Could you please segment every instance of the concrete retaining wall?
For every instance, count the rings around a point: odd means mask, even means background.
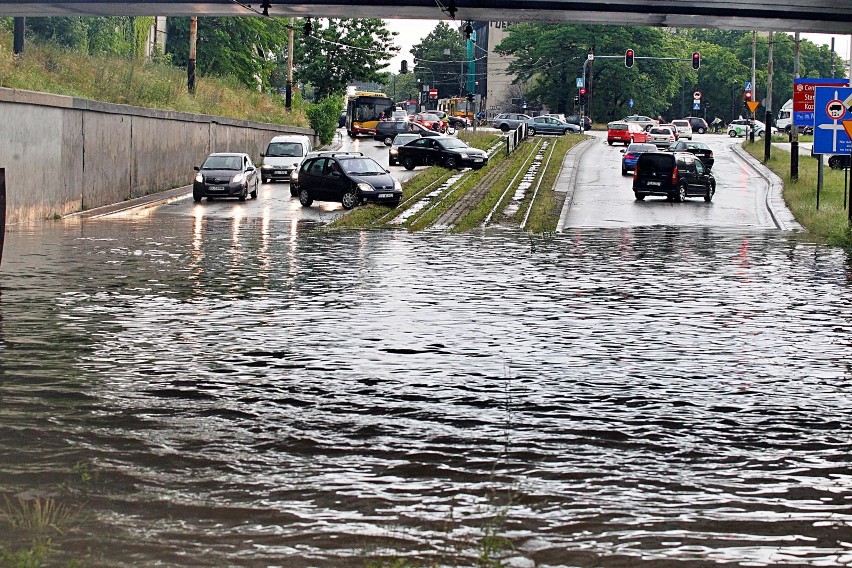
[[[249,153],[257,165],[268,142],[273,136],[283,134],[306,134],[314,137],[315,147],[319,142],[310,129],[159,110],[96,102],[77,98],[0,88],[0,167],[5,169],[7,204],[7,223],[16,223],[68,214],[190,184],[195,174],[193,168],[213,151],[236,151]]]

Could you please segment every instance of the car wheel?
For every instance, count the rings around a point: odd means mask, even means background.
[[[704,134],[706,131],[706,129],[702,127],[701,127],[696,131],[700,134]]]
[[[764,137],[765,133],[764,131],[759,131],[757,134],[758,137],[762,139]]]
[[[355,207],[358,203],[359,199],[357,190],[353,188],[349,188],[343,195],[341,200],[342,204],[345,209],[349,210]]]
[[[611,147],[614,143],[613,141],[608,141],[608,143]]]
[[[458,166],[458,161],[457,157],[453,156],[448,156],[445,160],[445,167],[448,169],[456,169]]]
[[[293,187],[292,183],[290,189],[290,195],[293,197],[297,197],[299,193],[297,187]]]
[[[392,144],[393,138],[389,136],[388,136],[384,138],[384,144],[388,146],[389,146]]]
[[[196,204],[197,203],[201,201],[203,196],[197,193],[193,192],[193,200]]]
[[[303,207],[308,207],[312,204],[313,200],[309,193],[306,189],[301,189],[299,192],[299,201]]]
[[[409,156],[405,156],[407,157],[404,157],[402,162],[405,169],[408,170],[412,170],[415,168],[415,164],[413,158]]]
[[[256,181],[254,189],[251,193],[251,198],[253,199],[257,199],[258,197],[258,191],[259,183]]]
[[[505,133],[509,131],[510,129],[508,125],[509,124],[501,124],[500,126],[500,130]]]
[[[243,188],[242,192],[239,197],[239,201],[243,202],[246,201],[248,194],[248,184],[246,184]]]
[[[263,177],[261,180],[262,183],[265,184],[269,183],[270,182],[270,178]]]
[[[734,129],[728,131],[728,135],[733,138],[737,137],[737,133]]]
[[[634,193],[635,199],[638,201],[642,201],[645,199],[645,195],[638,193]]]
[[[536,130],[534,127],[530,127],[529,130],[529,134],[530,136],[534,136],[536,134]]]
[[[628,175],[628,171],[623,165],[621,170],[622,176],[624,176]]]
[[[644,129],[647,133],[648,132],[650,131],[652,127],[651,125],[647,125]]]

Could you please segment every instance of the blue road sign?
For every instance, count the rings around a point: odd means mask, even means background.
[[[632,109],[634,105],[634,101],[631,97],[631,99],[629,99],[629,107]]]
[[[827,78],[794,78],[793,116],[793,124],[797,126],[809,126],[813,127],[815,121],[814,102],[814,90],[816,86],[822,86],[845,87],[849,86],[849,79]]]
[[[701,106],[701,105],[700,101],[695,100],[693,104],[693,110],[700,110]]]
[[[752,84],[750,81],[746,81],[744,84],[744,91],[752,91]]]
[[[579,89],[584,87],[584,78],[576,78],[576,88],[578,88]]]
[[[814,134],[813,153],[818,154],[849,154],[852,149],[852,143],[843,126],[842,121],[847,120],[852,120],[852,113],[849,109],[852,105],[852,88],[846,87],[816,86],[815,90],[814,107]]]

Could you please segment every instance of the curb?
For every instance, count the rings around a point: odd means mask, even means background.
[[[192,185],[186,185],[180,187],[155,193],[114,204],[102,206],[84,211],[72,213],[63,217],[63,219],[72,219],[76,218],[85,219],[91,219],[103,217],[133,209],[143,209],[153,207],[188,197],[192,190]]]
[[[807,231],[795,219],[792,213],[787,207],[783,197],[783,183],[780,177],[743,149],[740,144],[736,144],[731,147],[736,155],[754,169],[767,183],[769,187],[765,201],[765,205],[777,228],[786,231]]]
[[[557,179],[555,190],[565,192],[566,196],[555,231],[558,233],[563,232],[565,223],[573,201],[573,196],[577,182],[577,172],[582,155],[599,139],[590,137],[576,145],[567,153],[563,161],[562,168]]]

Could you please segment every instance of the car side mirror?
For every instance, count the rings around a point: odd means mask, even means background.
[[[200,171],[200,166],[194,166],[194,171]]]
[[[620,152],[621,153],[623,154],[626,153],[626,149],[621,149]]]
[[[253,171],[254,169],[254,168],[250,166],[245,169],[246,174],[247,173]]]
[[[265,157],[266,155],[265,153],[261,152],[260,155],[261,157]]]
[[[386,173],[390,174],[390,170],[389,169],[385,169],[385,173]]]

